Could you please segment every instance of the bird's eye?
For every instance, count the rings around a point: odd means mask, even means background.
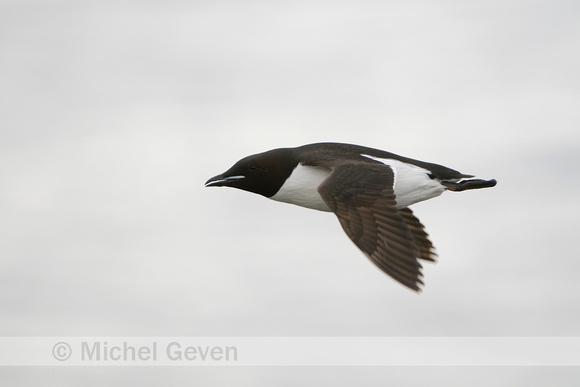
[[[248,167],[248,170],[251,172],[264,171],[264,169],[260,167],[255,165],[252,165]]]

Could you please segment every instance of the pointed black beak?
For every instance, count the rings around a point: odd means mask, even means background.
[[[232,185],[232,183],[241,179],[245,178],[245,176],[231,176],[225,177],[221,174],[211,178],[205,183],[205,187],[218,186],[228,186]]]

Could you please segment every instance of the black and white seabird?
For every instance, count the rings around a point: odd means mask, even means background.
[[[423,285],[420,260],[435,261],[436,254],[423,225],[408,207],[415,203],[436,197],[446,190],[455,191],[492,187],[496,185],[496,180],[481,180],[440,165],[416,160],[373,148],[341,143],[316,143],[293,148],[281,148],[246,157],[237,162],[227,171],[208,180],[204,186],[228,186],[259,194],[271,199],[313,209],[335,213],[346,234],[366,256],[384,272],[405,286],[416,291]]]

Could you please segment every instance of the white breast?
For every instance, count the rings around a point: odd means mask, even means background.
[[[393,159],[383,159],[368,155],[363,154],[362,156],[378,161],[391,167],[395,175],[394,188],[397,204],[397,208],[405,208],[415,203],[433,198],[438,196],[445,191],[445,187],[438,181],[429,177],[429,171],[420,167]]]
[[[331,171],[327,168],[308,166],[304,166],[299,163],[288,179],[276,194],[269,198],[274,200],[293,204],[312,209],[323,211],[331,211],[320,196],[317,190],[318,186],[329,176]]]

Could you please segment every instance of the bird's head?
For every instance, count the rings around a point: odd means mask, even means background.
[[[269,197],[273,196],[281,187],[292,172],[297,163],[293,161],[292,153],[292,149],[278,149],[274,151],[270,151],[246,157],[240,160],[225,172],[209,179],[205,184],[206,187],[223,186],[236,188]]]

